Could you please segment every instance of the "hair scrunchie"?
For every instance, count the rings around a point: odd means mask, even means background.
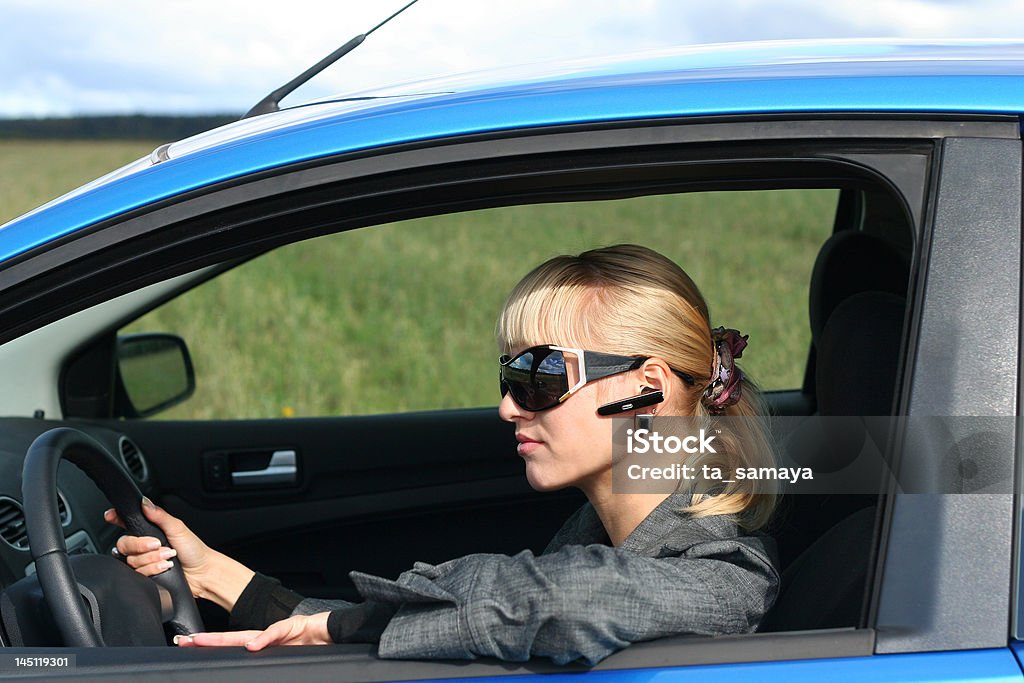
[[[711,414],[722,414],[727,407],[735,404],[741,399],[743,372],[735,366],[735,359],[740,358],[747,344],[748,335],[741,335],[737,329],[719,327],[712,330],[711,337],[715,352],[711,378],[702,398],[702,402]]]

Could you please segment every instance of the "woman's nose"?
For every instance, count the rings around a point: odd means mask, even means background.
[[[514,401],[510,393],[506,393],[499,404],[499,417],[505,421],[512,422],[518,419],[529,419],[534,414],[530,411],[525,410]]]

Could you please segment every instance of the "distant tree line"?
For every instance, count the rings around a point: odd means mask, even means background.
[[[236,120],[241,116],[236,114],[196,116],[158,116],[136,115],[112,116],[90,116],[67,118],[0,119],[0,139],[132,139],[170,141],[178,140]]]

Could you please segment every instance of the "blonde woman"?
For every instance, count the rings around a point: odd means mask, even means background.
[[[305,599],[207,546],[180,521],[145,499],[143,513],[166,533],[171,548],[161,548],[155,539],[124,536],[116,548],[138,572],[153,576],[179,561],[195,595],[214,601],[230,612],[232,627],[246,630],[176,637],[181,646],[241,645],[255,651],[271,645],[372,642],[384,658],[474,658],[485,655],[518,662],[539,655],[560,663],[581,660],[592,664],[630,643],[677,634],[718,634],[752,632],[775,599],[779,580],[770,539],[756,532],[770,517],[775,498],[740,480],[699,490],[687,485],[674,492],[616,492],[612,480],[613,416],[632,416],[640,413],[702,417],[716,415],[752,417],[761,413],[757,392],[734,363],[746,342],[735,330],[711,329],[705,300],[689,277],[669,259],[637,245],[621,245],[550,259],[533,270],[511,292],[497,321],[502,397],[498,414],[512,425],[531,487],[546,491],[572,486],[582,489],[589,502],[568,519],[540,556],[525,550],[516,555],[473,554],[435,566],[419,563],[394,581],[355,572],[351,576],[365,601],[358,603]],[[767,464],[770,453],[762,419],[743,420],[748,432],[716,449],[716,462],[725,468]],[[111,509],[105,519],[120,523]]]

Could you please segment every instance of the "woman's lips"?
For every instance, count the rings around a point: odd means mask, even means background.
[[[520,434],[516,434],[516,440],[518,441],[517,452],[520,456],[524,456],[528,455],[541,445],[543,443]]]

